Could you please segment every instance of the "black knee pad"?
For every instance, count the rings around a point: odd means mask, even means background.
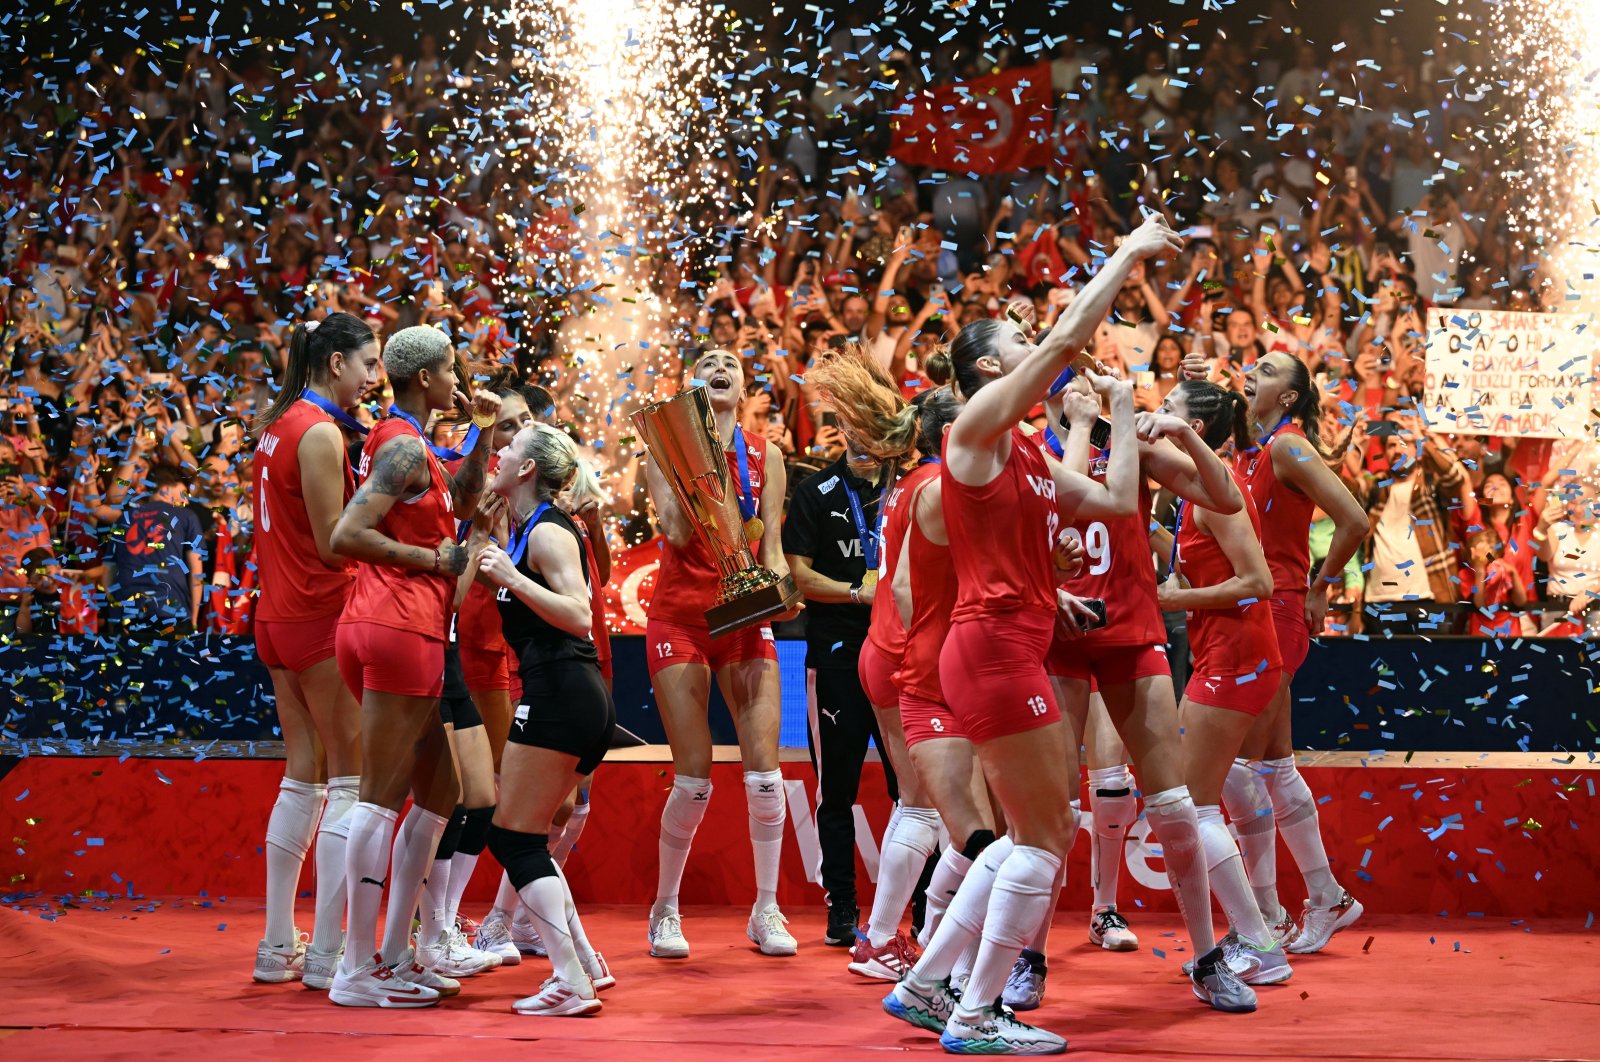
[[[492,804],[487,807],[466,809],[463,827],[456,849],[458,853],[470,855],[480,855],[486,846],[495,808]]]
[[[996,840],[996,834],[990,830],[984,829],[975,831],[969,836],[962,850],[963,857],[969,860],[975,860],[982,852],[986,848]]]
[[[546,877],[555,877],[558,872],[548,848],[548,835],[517,832],[491,825],[487,845],[490,852],[501,864],[514,888],[519,890],[530,882]]]
[[[465,822],[466,810],[463,805],[458,804],[453,811],[440,838],[435,857],[436,860],[450,859],[459,849],[459,842]]]

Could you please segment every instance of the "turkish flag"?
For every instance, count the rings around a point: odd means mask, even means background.
[[[655,589],[655,581],[666,540],[660,536],[622,551],[613,558],[610,581],[605,586],[605,602],[608,627],[614,635],[644,634],[649,605]]]
[[[1044,167],[1050,162],[1054,104],[1049,64],[1038,64],[963,82],[933,87],[913,95],[896,113],[893,136],[893,156],[902,163],[973,173],[991,173]]]

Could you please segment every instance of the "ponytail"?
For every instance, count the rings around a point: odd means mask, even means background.
[[[949,355],[953,378],[962,400],[970,400],[988,380],[978,369],[976,363],[982,357],[993,354],[1006,328],[1005,324],[996,319],[984,318],[969,323],[963,327],[950,348]]]
[[[1320,435],[1321,407],[1321,393],[1304,362],[1300,358],[1290,357],[1289,385],[1298,395],[1296,402],[1288,409],[1288,415],[1301,429],[1312,448],[1321,456],[1325,456]]]
[[[924,374],[935,387],[944,387],[954,379],[954,368],[948,346],[940,344],[933,353],[923,360],[922,367]]]
[[[351,355],[377,339],[366,321],[347,313],[335,312],[321,321],[301,322],[292,331],[282,382],[270,405],[256,417],[251,430],[258,436],[264,432],[298,400],[307,387],[326,374],[331,356],[338,351]]]
[[[1192,379],[1180,382],[1175,389],[1182,394],[1188,416],[1202,422],[1201,438],[1211,450],[1217,450],[1230,440],[1241,452],[1251,447],[1247,416],[1248,404],[1243,395],[1206,380]]]
[[[1227,390],[1227,407],[1231,410],[1230,433],[1236,451],[1241,453],[1253,446],[1249,426],[1249,402],[1240,391]]]
[[[919,415],[917,448],[924,457],[938,457],[941,453],[945,428],[954,422],[962,408],[962,403],[948,386],[942,386],[918,395],[916,405]]]
[[[918,410],[907,402],[864,345],[851,342],[841,351],[821,361],[808,374],[808,380],[838,415],[842,432],[855,447],[879,460],[895,460],[909,453],[916,445],[918,433]]]

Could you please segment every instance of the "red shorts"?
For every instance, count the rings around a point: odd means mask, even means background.
[[[1022,733],[1059,721],[1061,716],[1043,665],[1055,627],[1055,616],[1048,613],[1016,612],[953,623],[946,637],[939,660],[941,686],[964,732],[975,743]]]
[[[509,690],[511,669],[507,650],[503,642],[489,647],[470,647],[465,644],[459,646],[463,677],[469,690]]]
[[[1311,633],[1305,618],[1306,592],[1294,593],[1275,593],[1270,602],[1283,670],[1292,678],[1307,658]]]
[[[1171,674],[1166,645],[1111,646],[1078,650],[1075,654],[1068,651],[1074,642],[1058,640],[1053,646],[1045,669],[1051,677],[1092,682],[1097,689],[1131,683],[1140,678]]]
[[[941,738],[966,738],[966,734],[948,705],[911,694],[900,693],[898,704],[907,749],[921,742]]]
[[[893,660],[869,638],[864,643],[858,657],[858,678],[870,704],[876,707],[885,708],[895,705],[901,697],[893,679],[900,662]]]
[[[255,635],[258,656],[265,667],[299,673],[336,655],[336,639],[340,615],[336,613],[313,620],[293,622],[256,620]]]
[[[445,642],[414,632],[363,621],[339,623],[336,643],[339,670],[347,686],[359,701],[364,690],[411,697],[438,697],[442,692]]]
[[[1199,704],[1242,712],[1251,716],[1258,716],[1267,708],[1278,691],[1285,673],[1282,668],[1271,668],[1263,672],[1250,671],[1239,674],[1217,676],[1204,674],[1198,662],[1183,693],[1184,698]]]
[[[715,638],[711,637],[707,626],[678,623],[651,618],[647,621],[646,638],[647,664],[649,674],[652,678],[660,671],[672,665],[692,662],[707,664],[714,672],[730,664],[748,660],[777,660],[774,638],[770,625],[746,627]]]

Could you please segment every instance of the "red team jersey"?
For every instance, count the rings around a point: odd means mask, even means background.
[[[1053,554],[1060,524],[1053,478],[1041,450],[1020,428],[1012,428],[1012,453],[997,478],[980,488],[961,484],[941,465],[944,509],[952,559],[960,588],[951,619],[953,623],[1020,611],[1043,613],[1053,622],[1058,608]]]
[[[356,573],[353,560],[331,567],[320,558],[305,506],[298,449],[305,432],[316,424],[333,422],[329,415],[306,400],[294,402],[260,437],[253,464],[253,494],[257,533],[255,545],[260,591],[255,617],[268,622],[302,622],[336,614],[343,609]],[[341,472],[344,478],[344,500],[348,502],[354,491],[354,478],[341,446]]]
[[[939,545],[927,539],[911,517],[923,484],[918,484],[903,506],[906,511],[909,574],[913,597],[913,615],[906,635],[900,667],[895,676],[895,683],[905,694],[927,701],[944,703],[944,695],[939,673],[939,661],[958,595],[956,570],[952,563],[950,547]],[[930,465],[925,467],[937,470],[940,466]]]
[[[1273,465],[1270,444],[1239,455],[1235,458],[1236,476],[1254,501],[1261,523],[1274,529],[1272,535],[1261,538],[1275,593],[1303,593],[1307,590],[1310,564],[1309,535],[1315,504],[1310,498],[1277,479]],[[1274,442],[1280,436],[1299,437],[1296,445],[1308,459],[1318,459],[1300,427],[1293,423],[1285,423],[1272,433]]]
[[[715,606],[722,572],[696,532],[684,546],[678,547],[664,541],[663,553],[649,610],[650,618],[683,625],[706,627],[705,612]],[[746,447],[752,495],[759,511],[761,494],[766,480],[767,443],[764,437],[752,437],[736,427],[734,444]],[[732,476],[732,488],[736,493],[741,490],[736,452],[731,448],[724,453]],[[751,548],[759,563],[761,543],[752,541]]]
[[[891,664],[898,664],[905,649],[907,634],[894,601],[892,588],[898,562],[913,515],[910,499],[922,484],[938,475],[940,465],[930,461],[919,465],[893,486],[887,495],[882,508],[883,539],[880,558],[880,575],[872,606],[868,638]]]
[[[1188,628],[1196,675],[1237,675],[1256,671],[1269,672],[1281,665],[1271,605],[1264,599],[1246,605],[1192,610],[1188,614]],[[1197,529],[1194,511],[1186,511],[1177,538],[1178,570],[1191,587],[1215,586],[1235,577],[1234,568],[1215,538]],[[1245,505],[1259,539],[1262,522],[1252,498],[1246,492]]]
[[[344,622],[365,622],[412,632],[434,640],[446,640],[456,577],[419,569],[360,563],[342,618]],[[396,542],[433,551],[446,539],[454,539],[456,531],[451,490],[442,465],[430,451],[425,451],[430,484],[421,496],[397,500],[376,529]],[[420,437],[412,426],[397,416],[381,420],[369,433],[360,463],[358,482],[364,482],[370,474],[374,457],[387,442],[406,434]]]

